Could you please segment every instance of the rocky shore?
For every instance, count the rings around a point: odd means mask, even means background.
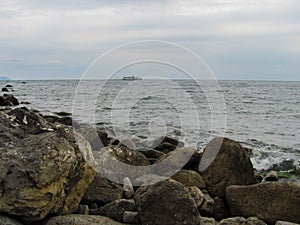
[[[217,137],[210,141],[202,153],[191,147],[185,147],[183,143],[170,137],[162,137],[145,146],[133,139],[119,140],[109,136],[102,130],[98,130],[97,135],[103,145],[101,150],[110,153],[117,160],[130,165],[147,168],[171,157],[174,151],[192,153],[190,158],[177,173],[169,177],[167,172],[181,163],[179,158],[171,160],[169,167],[159,173],[152,172],[145,177],[144,175],[135,179],[125,174],[119,183],[111,181],[97,171],[85,160],[87,155],[97,154],[98,149],[93,136],[83,135],[86,139],[80,150],[75,138],[70,117],[46,116],[22,106],[14,96],[6,94],[0,97],[0,105],[3,106],[0,113],[0,224],[20,225],[33,224],[55,225],[59,224],[112,225],[130,224],[151,225],[241,225],[255,225],[274,224],[279,225],[300,224],[300,186],[294,183],[278,181],[275,173],[264,177],[256,173],[249,158],[249,150],[229,138]],[[147,185],[158,176],[163,176],[162,181]],[[217,152],[216,156],[212,156],[211,152]],[[105,155],[99,155],[105,161]],[[116,172],[111,168],[110,174]]]

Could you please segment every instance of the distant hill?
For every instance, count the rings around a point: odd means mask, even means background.
[[[1,76],[0,75],[0,80],[11,80],[9,77]]]

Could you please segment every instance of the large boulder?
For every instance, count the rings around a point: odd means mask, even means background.
[[[25,109],[16,109],[6,113],[0,111],[0,212],[8,215],[17,216],[27,221],[37,221],[42,219],[49,214],[64,214],[76,211],[85,190],[92,180],[94,176],[94,171],[85,161],[76,144],[65,137],[71,137],[73,132],[71,127],[64,127],[64,135],[55,132],[57,128],[38,115],[34,115]]]
[[[49,220],[45,225],[80,225],[78,224],[87,225],[100,225],[98,224],[105,225],[122,225],[122,223],[117,222],[109,218],[101,216],[89,215],[69,214],[70,215],[58,216],[54,217]]]
[[[235,141],[231,140],[227,138],[217,137],[210,141],[206,147],[203,154],[199,167],[200,172],[206,183],[209,193],[214,196],[224,197],[226,187],[232,185],[247,185],[256,183],[253,166],[247,154],[239,143]]]
[[[146,225],[158,225],[162,224],[167,225],[200,225],[200,216],[198,212],[197,207],[194,201],[191,197],[188,192],[183,185],[178,182],[170,180],[172,181],[165,181],[157,183],[153,185],[147,186],[143,186],[138,189],[135,195],[135,201],[138,207],[138,211],[140,216],[141,224]]]
[[[123,194],[123,188],[118,184],[113,182],[98,174],[96,174],[93,181],[86,190],[84,196],[82,200],[82,203],[90,205],[94,203],[95,203],[99,206],[101,206],[114,201],[122,198]]]
[[[288,221],[298,223],[300,223],[300,186],[292,183],[284,182],[270,182],[268,183],[262,183],[254,185],[244,186],[229,186],[226,190],[226,198],[232,215],[246,216],[256,216],[261,219],[265,221],[270,223],[274,223],[279,220]]]

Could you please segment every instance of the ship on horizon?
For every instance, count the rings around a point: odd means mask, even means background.
[[[121,79],[123,80],[130,81],[137,80],[141,80],[141,78],[134,76],[125,76]]]

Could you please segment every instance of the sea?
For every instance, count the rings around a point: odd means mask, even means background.
[[[141,140],[149,140],[163,135],[167,135],[178,139],[184,142],[186,146],[196,146],[199,151],[203,150],[208,142],[215,136],[224,136],[239,141],[243,146],[253,149],[251,159],[255,169],[261,171],[270,169],[279,165],[300,168],[300,82],[268,81],[231,81],[223,80],[216,82],[187,80],[148,80],[126,81],[114,79],[116,80],[44,80],[0,81],[0,88],[10,83],[13,87],[13,93],[22,102],[31,102],[22,106],[38,110],[45,115],[52,115],[56,112],[69,112],[73,114],[73,119],[79,122],[96,124],[100,128],[105,129],[110,135],[120,139],[125,138],[135,138]]]

